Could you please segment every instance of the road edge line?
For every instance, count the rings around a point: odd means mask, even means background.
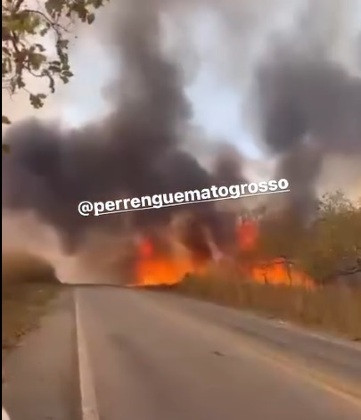
[[[86,343],[85,336],[80,319],[79,302],[78,294],[74,291],[75,310],[76,330],[77,342],[78,364],[81,404],[82,420],[99,420],[99,414],[97,404],[96,395],[89,359]]]

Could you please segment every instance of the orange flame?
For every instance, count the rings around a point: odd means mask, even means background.
[[[137,270],[137,285],[147,286],[154,285],[171,285],[180,282],[187,272],[192,272],[193,270],[188,261],[174,260],[159,256],[148,260],[143,260],[138,263]]]
[[[263,284],[286,285],[309,288],[313,288],[315,283],[308,275],[287,262],[284,258],[278,258],[270,261],[254,263],[247,267],[242,267],[242,272],[250,277],[255,282]],[[241,252],[248,254],[257,249],[259,237],[259,228],[257,222],[253,220],[247,220],[237,226],[238,241]]]
[[[191,273],[198,272],[203,264],[199,260],[198,262],[189,257],[184,257],[169,255],[156,251],[154,246],[149,239],[144,239],[139,246],[139,254],[136,266],[136,286],[172,285],[180,282],[187,273]]]
[[[296,286],[311,289],[315,287],[315,283],[312,278],[302,271],[289,263],[285,258],[279,258],[267,261],[260,261],[254,262],[254,252],[257,248],[259,239],[259,227],[256,221],[248,220],[237,226],[237,235],[239,247],[244,256],[249,256],[248,263],[244,263],[240,269],[242,273],[256,283],[264,284]],[[187,273],[192,273],[203,274],[207,266],[207,261],[195,257],[188,254],[180,256],[157,249],[149,238],[145,238],[139,243],[138,254],[135,270],[136,279],[135,285],[140,286],[173,285],[179,283]],[[216,261],[223,259],[217,258],[213,255],[211,258]]]
[[[251,220],[247,220],[237,226],[237,234],[239,246],[241,251],[247,251],[245,252],[251,251],[255,249],[257,244],[259,235],[259,231],[257,223]]]
[[[252,266],[250,271],[251,277],[255,282],[263,284],[283,285],[296,286],[294,287],[314,288],[314,281],[307,274],[296,268],[287,264],[287,262],[282,257],[268,262]]]
[[[139,254],[141,258],[149,258],[153,255],[154,251],[154,247],[152,242],[148,239],[145,239],[141,241],[139,248]]]

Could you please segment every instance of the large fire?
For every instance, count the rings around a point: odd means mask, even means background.
[[[313,288],[314,284],[313,280],[305,273],[289,264],[284,258],[279,258],[271,261],[256,264],[251,267],[250,273],[251,277],[254,281],[262,284],[285,285],[309,288]]]
[[[285,285],[309,288],[314,288],[314,281],[308,275],[297,268],[284,258],[277,258],[272,260],[252,263],[245,267],[241,267],[241,271],[248,276],[254,281],[262,284]],[[246,220],[238,225],[237,233],[240,250],[245,253],[254,251],[257,249],[259,237],[259,228],[257,222],[253,220]]]
[[[156,249],[156,248],[149,238],[141,240],[139,247],[139,252],[136,267],[136,280],[135,285],[140,286],[171,285],[180,282],[187,273],[191,273],[200,272],[204,266],[204,261],[196,260],[190,256],[186,255],[181,256],[170,252],[162,252]]]
[[[135,272],[136,277],[135,286],[173,285],[181,281],[187,273],[204,273],[206,269],[207,261],[195,257],[189,254],[173,252],[169,249],[165,250],[159,250],[155,245],[150,238],[143,238],[138,245],[138,251]],[[284,258],[277,258],[269,261],[259,261],[255,262],[251,259],[247,262],[243,262],[240,267],[240,273],[257,283],[265,284],[298,286],[308,288],[314,288],[314,281],[306,274],[291,264]],[[247,220],[240,223],[237,227],[237,232],[238,248],[244,256],[250,255],[257,247],[259,239],[259,228],[257,222],[251,220]],[[211,259],[219,262],[218,256],[222,254],[213,250]],[[210,243],[210,248],[215,247],[215,243]]]
[[[194,268],[188,260],[174,259],[164,256],[159,255],[151,258],[146,258],[139,261],[136,268],[136,276],[137,278],[136,285],[140,286],[163,285],[170,285],[178,283],[188,272],[194,272]]]
[[[259,234],[258,224],[251,220],[246,220],[237,225],[237,237],[240,250],[243,252],[253,251],[257,245]]]

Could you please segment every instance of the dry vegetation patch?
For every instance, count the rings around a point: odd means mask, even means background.
[[[55,297],[60,285],[53,268],[48,262],[40,258],[27,253],[11,252],[2,255],[3,259],[2,266],[2,349],[8,349],[13,347],[25,333],[37,326],[41,315],[44,314],[51,299]]]
[[[265,315],[292,321],[304,325],[323,329],[346,336],[354,340],[361,340],[361,288],[336,285],[325,285],[312,290],[283,285],[266,285],[245,281],[231,273],[218,271],[202,276],[189,276],[176,286],[176,290],[184,294],[226,305],[242,309],[249,309]]]

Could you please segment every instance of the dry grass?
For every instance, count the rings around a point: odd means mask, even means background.
[[[28,254],[18,253],[11,253],[7,254],[3,254],[2,273],[2,290],[3,294],[2,299],[2,349],[12,348],[24,334],[33,328],[37,326],[41,315],[45,313],[47,307],[47,303],[56,295],[60,284],[56,278],[55,273],[51,265],[43,260]]]
[[[323,329],[344,335],[354,340],[361,340],[361,288],[351,288],[332,285],[312,290],[308,290],[286,286],[262,285],[244,281],[229,273],[214,272],[205,276],[189,276],[177,286],[177,290],[184,294],[238,308],[250,309],[266,315],[288,320],[304,325]]]
[[[2,254],[2,280],[3,286],[8,284],[39,283],[48,283],[58,284],[59,282],[56,277],[54,268],[45,260],[39,257],[27,253],[17,252],[8,252]]]

